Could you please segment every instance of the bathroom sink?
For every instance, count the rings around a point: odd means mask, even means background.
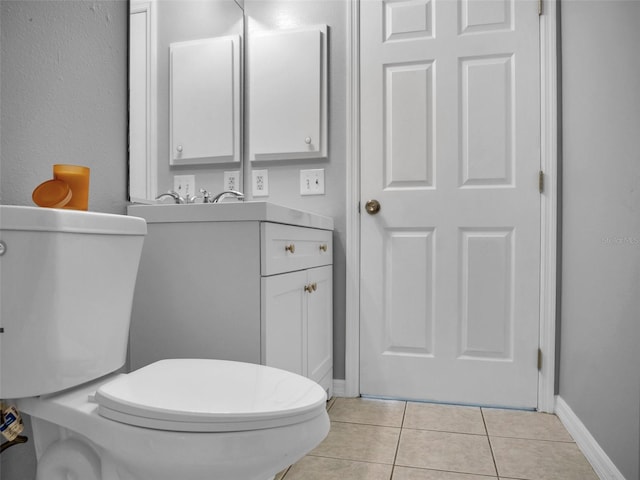
[[[244,202],[234,202],[210,204],[199,203],[195,204],[159,204],[147,205],[133,204],[128,206],[128,215],[142,217],[149,223],[188,222],[241,221],[266,221],[306,227],[325,229],[333,229],[333,219],[328,217],[263,201],[246,201]]]

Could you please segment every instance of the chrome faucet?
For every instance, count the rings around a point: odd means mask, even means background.
[[[212,198],[209,198],[209,203],[219,203],[223,198],[232,196],[235,197],[240,200],[244,200],[244,194],[241,192],[233,190],[226,190],[216,195]]]
[[[176,204],[187,204],[194,203],[197,197],[188,195],[185,197],[183,197],[174,191],[169,191],[159,195],[154,199],[158,200],[166,196],[173,198]]]

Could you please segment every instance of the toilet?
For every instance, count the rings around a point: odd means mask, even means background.
[[[0,398],[13,400],[19,410],[30,415],[38,467],[37,480],[65,480],[71,478],[86,480],[267,480],[302,457],[325,439],[329,429],[325,391],[312,380],[282,370],[248,363],[206,359],[172,359],[159,361],[129,373],[120,373],[126,361],[130,316],[136,275],[146,229],[143,218],[70,210],[0,205]]]

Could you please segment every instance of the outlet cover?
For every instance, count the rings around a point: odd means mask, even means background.
[[[234,171],[224,171],[224,184],[223,189],[228,190],[241,191],[240,182],[240,173],[239,169]]]
[[[195,190],[195,175],[174,175],[174,191],[184,198],[194,196],[196,195]]]
[[[252,170],[252,191],[253,197],[261,197],[269,195],[268,182],[268,170]]]
[[[324,169],[309,169],[307,170],[300,170],[300,195],[325,195],[325,180]]]

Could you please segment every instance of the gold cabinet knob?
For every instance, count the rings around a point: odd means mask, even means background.
[[[312,291],[316,291],[317,289],[317,283],[315,282],[314,281],[311,285],[311,289]]]
[[[317,290],[317,283],[315,282],[311,283],[304,286],[304,291],[306,292],[311,293]]]
[[[308,284],[304,286],[304,291],[310,293],[312,292],[312,286],[309,284]]]
[[[365,205],[366,212],[372,215],[376,214],[380,211],[381,207],[380,203],[377,200],[374,199],[367,201]]]
[[[285,251],[288,251],[293,254],[294,252],[295,254],[295,246],[293,243],[285,246]]]
[[[326,252],[328,248],[328,245],[326,244],[321,244],[319,247],[320,250],[324,252]]]

